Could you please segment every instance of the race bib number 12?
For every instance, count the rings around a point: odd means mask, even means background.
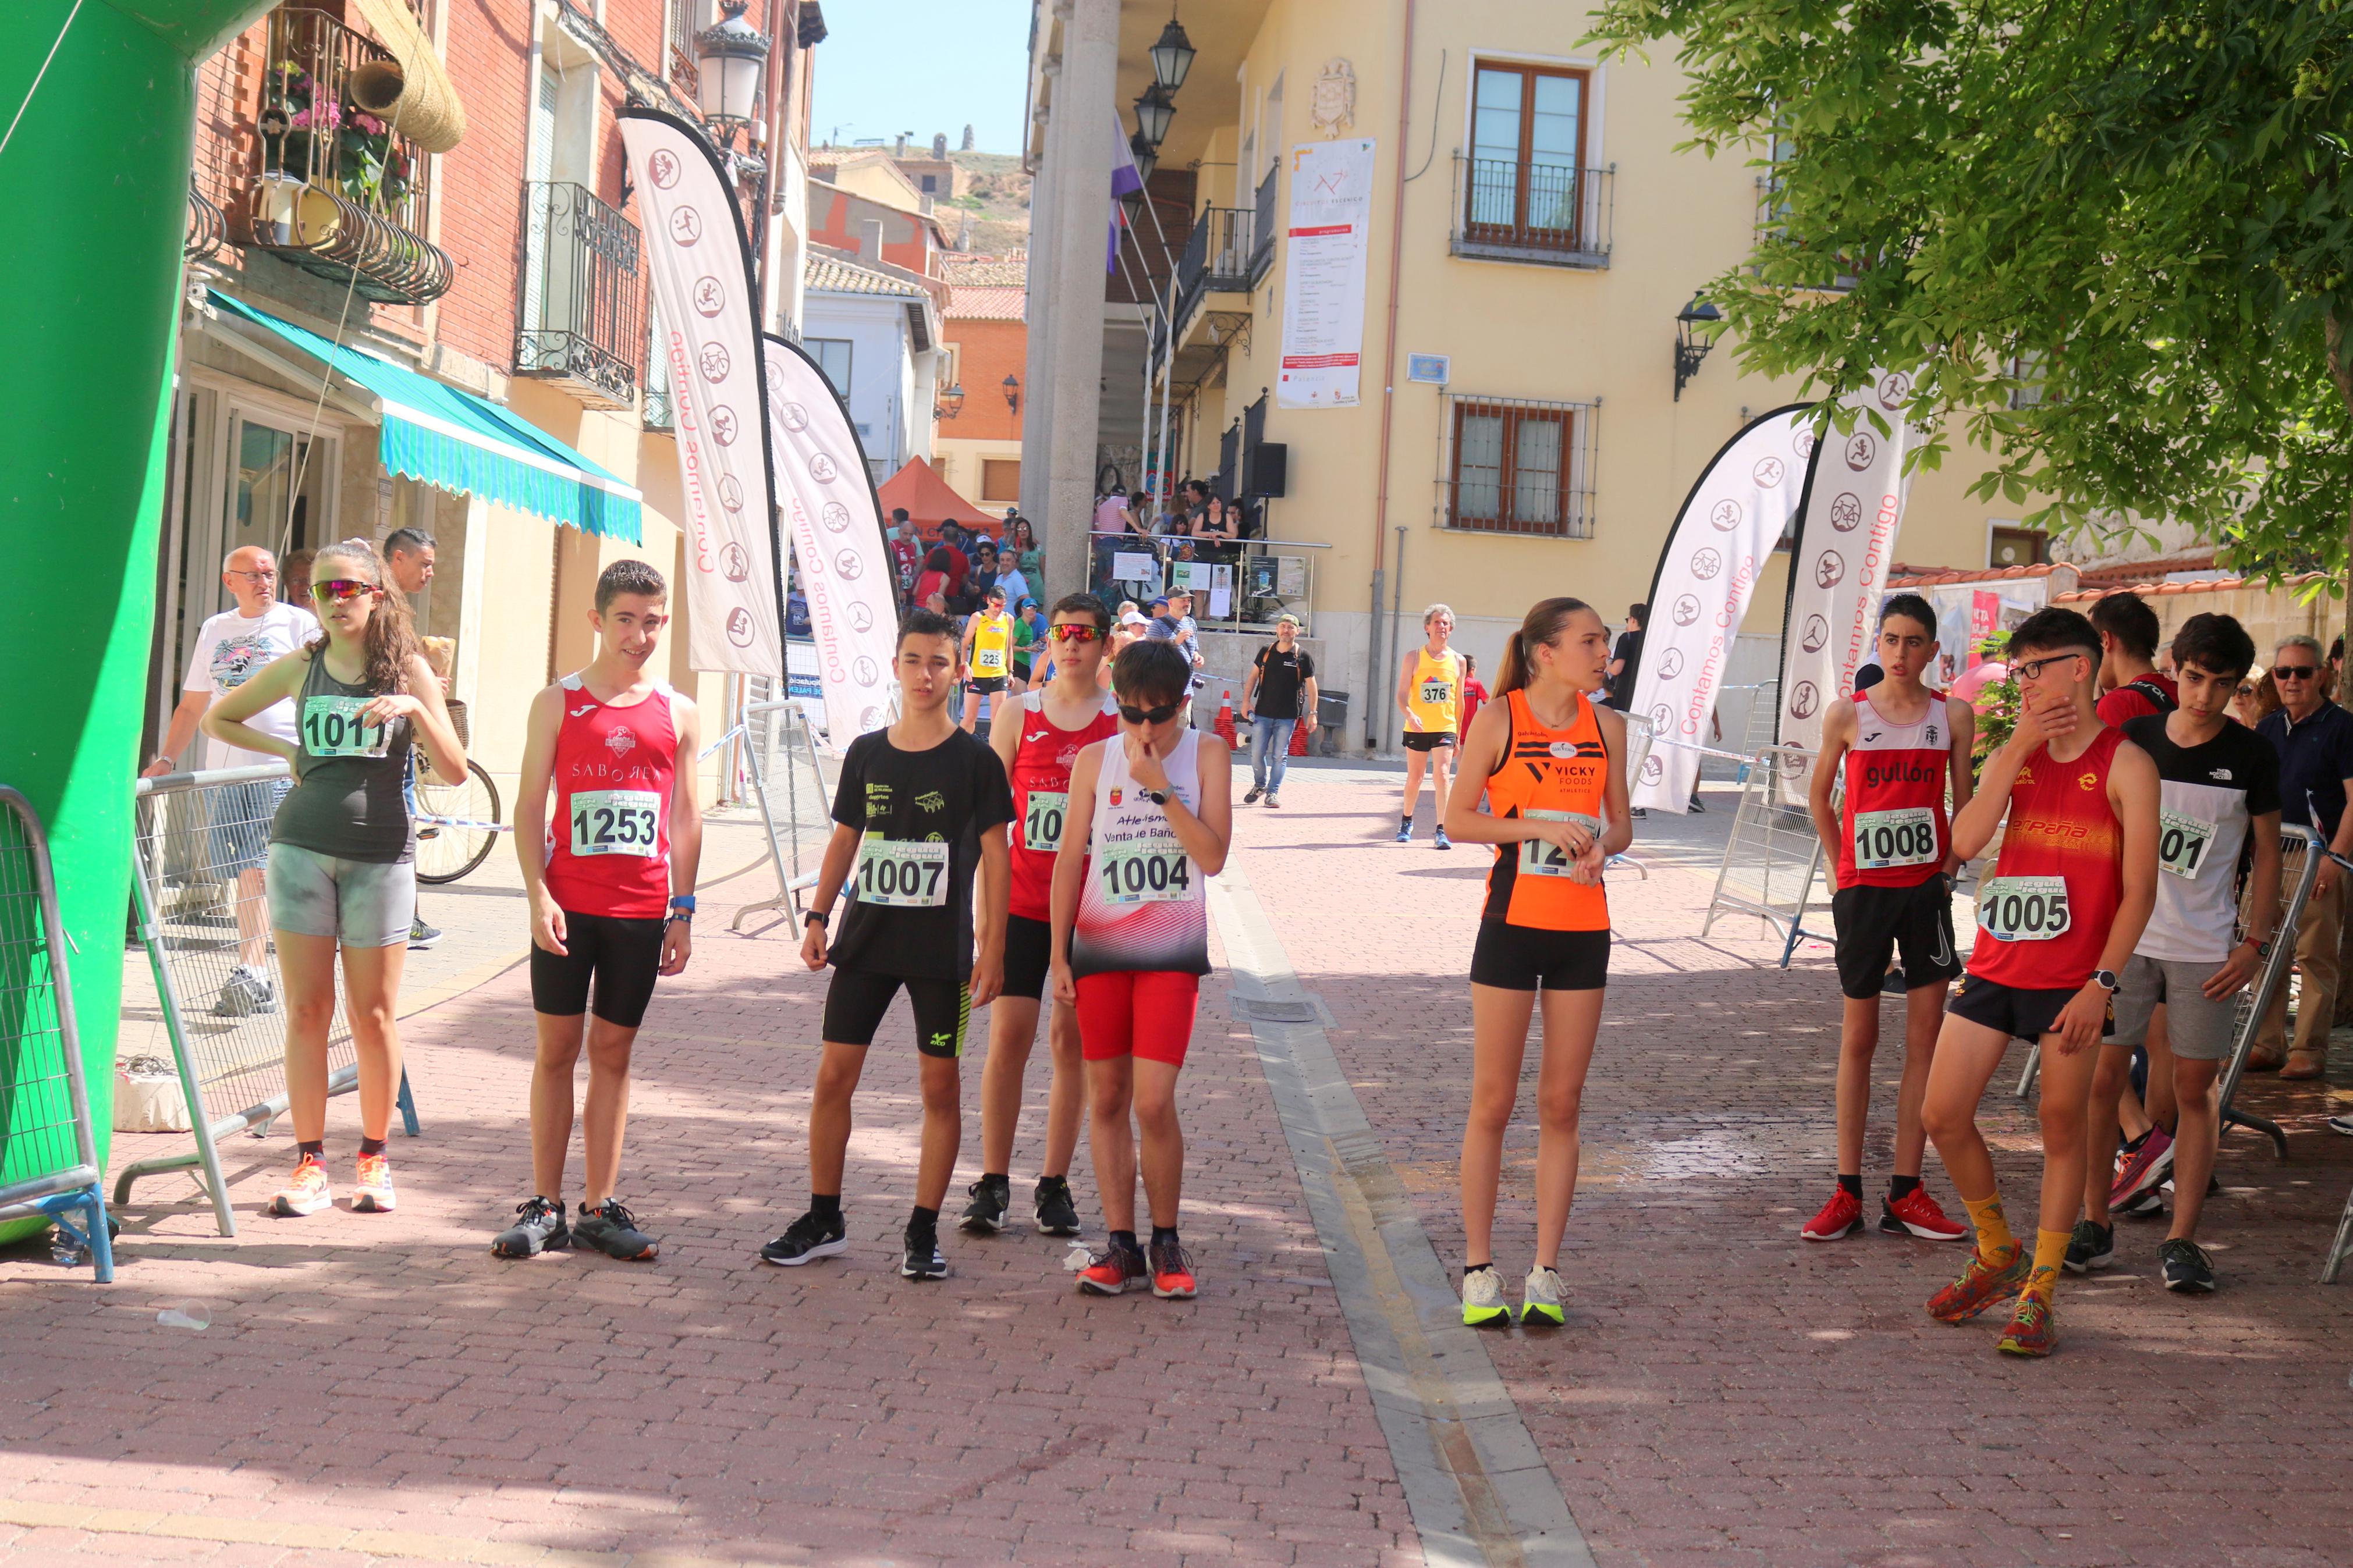
[[[1521,841],[1518,868],[1521,874],[1566,878],[1573,877],[1575,863],[1559,847],[1542,839],[1531,839]],[[1599,819],[1583,814],[1545,810],[1530,810],[1525,814],[1529,819],[1572,822],[1583,827],[1598,839],[1603,826]]]

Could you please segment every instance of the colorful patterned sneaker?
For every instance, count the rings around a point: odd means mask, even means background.
[[[1830,1241],[1842,1238],[1856,1230],[1862,1224],[1862,1207],[1860,1199],[1840,1185],[1817,1215],[1801,1228],[1801,1238],[1810,1241]]]
[[[1143,1249],[1113,1241],[1108,1244],[1103,1252],[1093,1257],[1087,1267],[1077,1273],[1077,1284],[1082,1291],[1105,1295],[1117,1295],[1124,1292],[1130,1285],[1149,1280],[1150,1273]]]
[[[2041,1295],[2030,1292],[2020,1295],[2012,1319],[1997,1349],[2003,1353],[2023,1357],[2048,1357],[2056,1344],[2052,1304]]]
[[[516,1206],[517,1222],[496,1237],[491,1246],[495,1256],[510,1258],[529,1258],[551,1250],[569,1249],[572,1240],[563,1203],[536,1195]]]
[[[352,1205],[354,1213],[389,1213],[396,1208],[396,1198],[387,1157],[381,1152],[373,1154],[359,1154],[356,1163],[355,1188]]]
[[[1884,1198],[1878,1230],[1887,1234],[1905,1234],[1924,1239],[1948,1241],[1962,1239],[1969,1235],[1968,1227],[1949,1218],[1922,1185],[1915,1185],[1903,1199]]]
[[[1463,1320],[1466,1326],[1478,1327],[1510,1324],[1511,1313],[1501,1290],[1499,1279],[1491,1266],[1465,1271],[1461,1288]]]
[[[2104,1268],[2113,1260],[2115,1251],[2113,1226],[2101,1225],[2084,1219],[2075,1222],[2063,1265],[2071,1273],[2084,1274],[2094,1268]]]
[[[1179,1244],[1172,1241],[1151,1244],[1148,1252],[1153,1295],[1162,1300],[1191,1300],[1198,1294],[1198,1282],[1191,1259]]]
[[[1961,1277],[1931,1298],[1926,1310],[1940,1321],[1957,1324],[1974,1318],[1989,1307],[2018,1293],[2031,1269],[2032,1260],[2023,1247],[2014,1244],[2010,1256],[1998,1262],[1990,1262],[1980,1253],[1973,1252]]]
[[[617,1199],[609,1199],[598,1207],[583,1206],[572,1235],[582,1246],[592,1247],[612,1258],[625,1261],[650,1261],[658,1256],[659,1240],[643,1232],[629,1211]]]
[[[323,1163],[313,1155],[301,1158],[289,1181],[272,1198],[268,1212],[285,1218],[304,1216],[332,1207],[332,1192]]]
[[[2152,1127],[2138,1148],[2133,1151],[2120,1162],[2111,1192],[2112,1207],[2160,1184],[2171,1173],[2174,1156],[2174,1139],[2161,1128]]]
[[[1559,1326],[1566,1322],[1562,1304],[1563,1282],[1556,1268],[1537,1266],[1533,1268],[1525,1283],[1520,1321],[1523,1327],[1537,1324]]]
[[[1040,1234],[1060,1237],[1076,1236],[1081,1228],[1080,1218],[1067,1177],[1040,1177],[1034,1194],[1034,1219]]]
[[[2158,1248],[2163,1284],[2168,1290],[2179,1292],[2211,1293],[2216,1289],[2216,1280],[2210,1255],[2193,1240],[2175,1237],[2163,1241]]]

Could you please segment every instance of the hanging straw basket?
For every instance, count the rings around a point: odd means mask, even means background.
[[[465,116],[458,95],[431,44],[404,0],[351,0],[353,6],[395,58],[368,62],[353,69],[349,79],[349,94],[354,105],[383,119],[426,152],[441,154],[457,147],[466,132]]]

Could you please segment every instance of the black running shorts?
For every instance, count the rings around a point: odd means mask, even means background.
[[[1008,682],[1004,675],[990,677],[974,677],[967,680],[967,689],[975,693],[985,694],[996,694],[1005,692]]]
[[[1606,984],[1610,940],[1609,931],[1557,931],[1514,925],[1499,919],[1482,920],[1471,963],[1470,979],[1475,984],[1518,991],[1602,989]]]
[[[836,968],[828,987],[822,1023],[823,1041],[860,1047],[870,1046],[895,994],[904,985],[913,1012],[919,1051],[927,1057],[959,1058],[970,1020],[970,991],[966,984],[945,980],[906,978],[861,970]]]
[[[656,987],[665,921],[565,912],[566,954],[557,956],[534,943],[529,959],[534,1011],[553,1016],[575,1016],[592,1010],[597,1018],[622,1027],[638,1027]],[[594,981],[594,1005],[589,1002]]]
[[[1459,743],[1454,731],[1409,731],[1402,736],[1405,750],[1426,752],[1443,748],[1453,748]]]
[[[1050,977],[1051,931],[1049,922],[1018,915],[1008,915],[1005,945],[1003,996],[1042,1001]]]
[[[2034,1041],[2053,1028],[2059,1016],[2081,988],[2023,989],[2006,986],[1968,973],[1947,1004],[1947,1013],[2000,1031],[2011,1037]]]
[[[1906,990],[1948,984],[1962,972],[1951,924],[1949,884],[1941,873],[1912,887],[1857,886],[1837,889],[1831,900],[1836,931],[1836,963],[1843,995],[1857,1000],[1878,995],[1891,959],[1899,949]]]

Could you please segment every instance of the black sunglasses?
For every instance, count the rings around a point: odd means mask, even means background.
[[[2311,679],[2318,674],[2317,667],[2283,666],[2274,666],[2272,672],[2276,679]]]
[[[1160,707],[1145,710],[1123,703],[1119,704],[1119,712],[1124,721],[1135,724],[1156,724],[1166,722],[1176,715],[1182,706],[1182,701],[1175,701]]]

